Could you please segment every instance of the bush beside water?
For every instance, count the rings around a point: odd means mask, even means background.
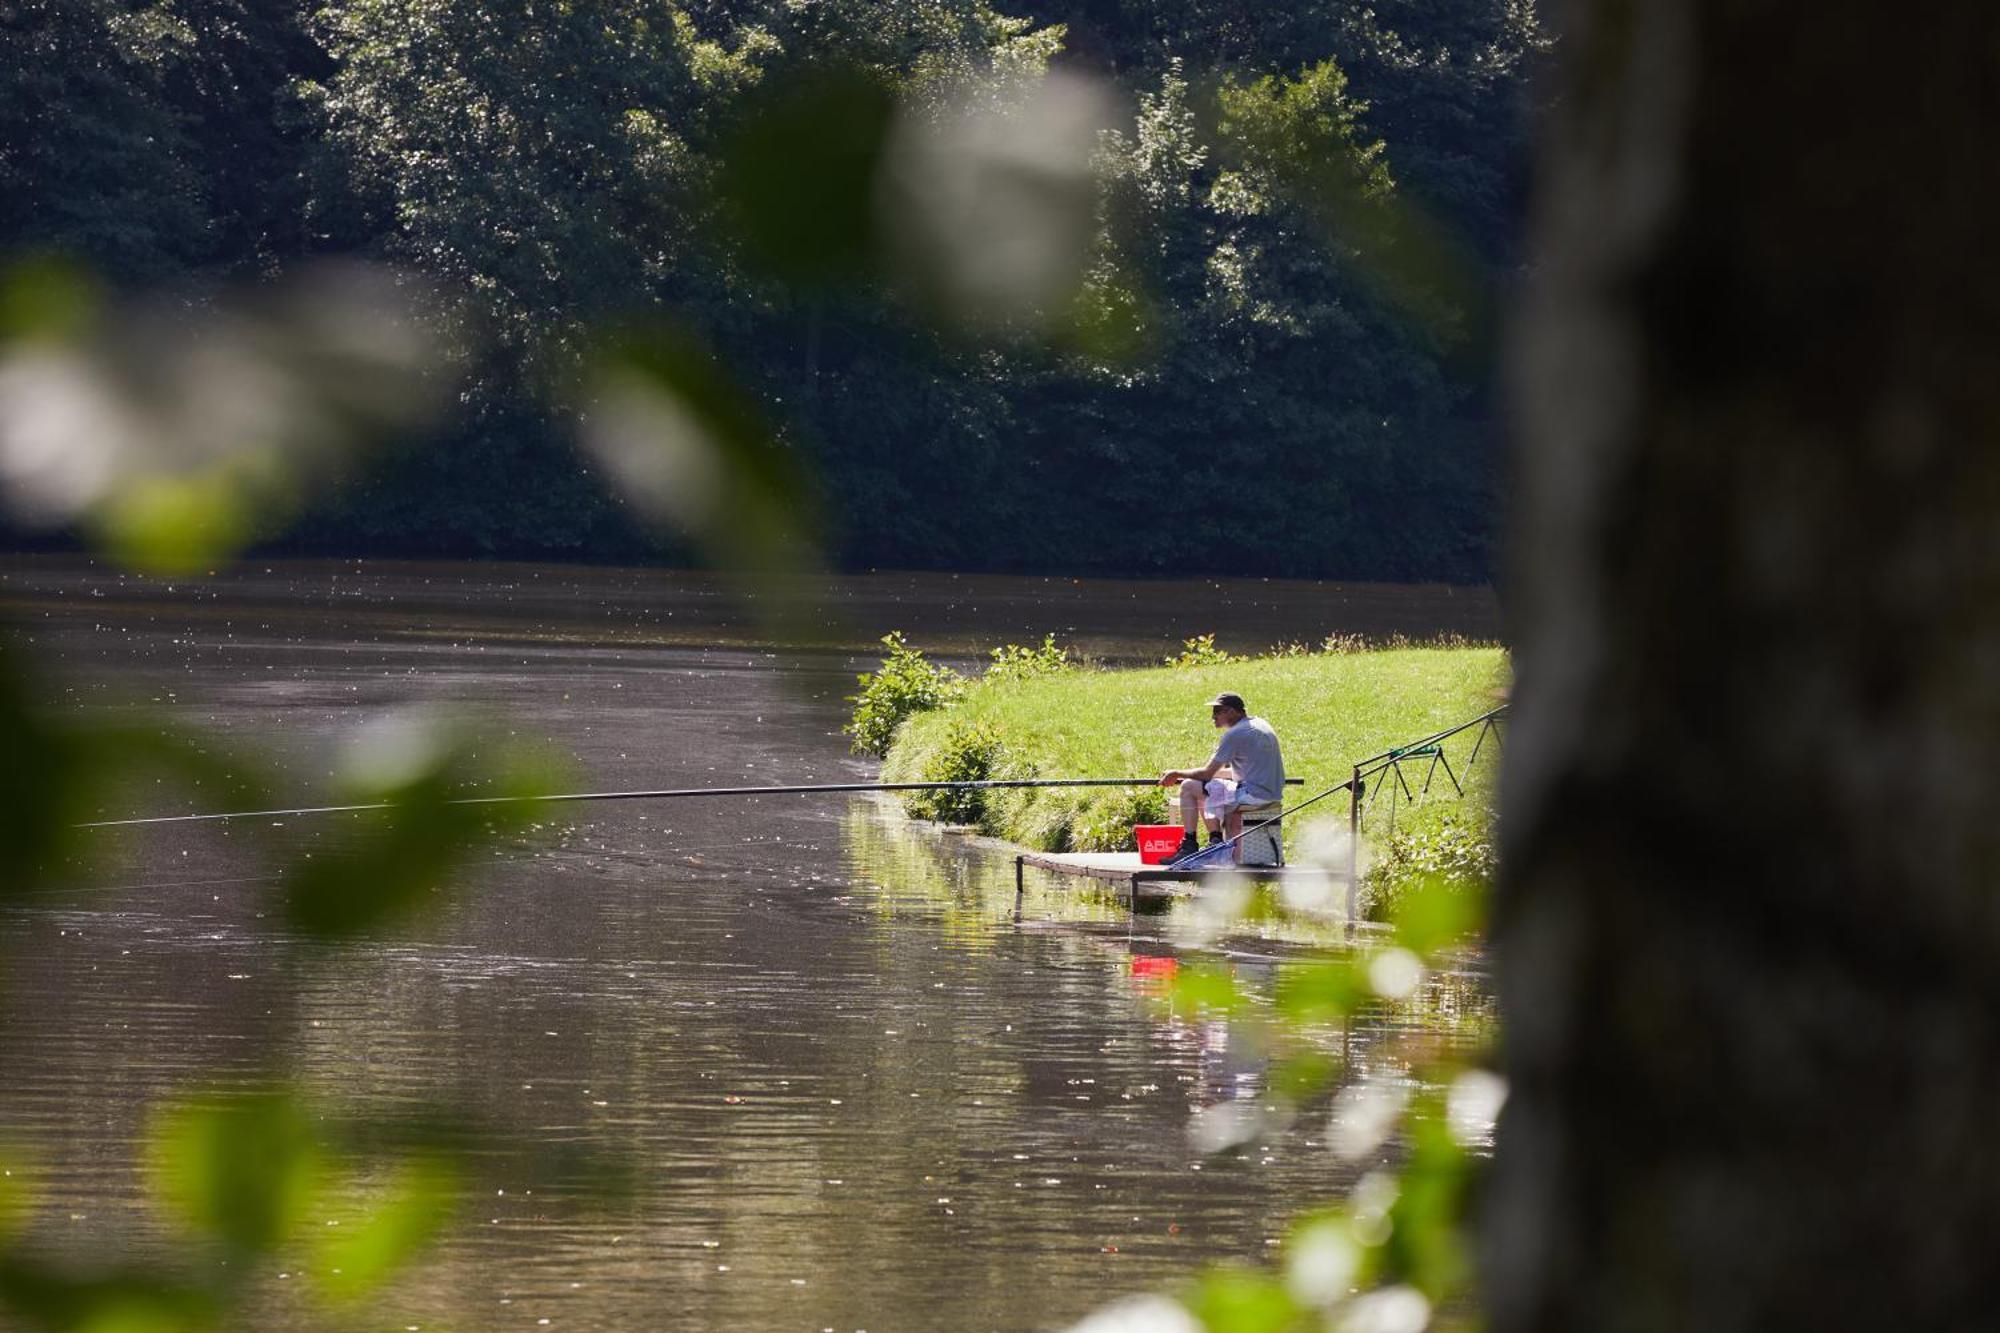
[[[993,651],[990,671],[971,682],[930,662],[892,633],[882,671],[863,676],[850,736],[882,737],[886,781],[945,781],[1045,777],[1142,777],[1207,761],[1215,738],[1203,702],[1222,689],[1236,690],[1280,731],[1290,773],[1306,780],[1288,793],[1288,805],[1345,780],[1353,761],[1467,720],[1492,707],[1507,678],[1506,654],[1495,646],[1464,643],[1371,647],[1350,637],[1331,638],[1315,649],[1292,643],[1255,658],[1226,653],[1207,635],[1190,641],[1167,666],[1133,670],[1092,670],[1048,637],[1035,648],[1008,645]],[[1133,824],[1173,822],[1171,793],[1157,787],[1024,789],[912,794],[903,805],[915,817],[973,826],[987,834],[1042,851],[1131,851]],[[1379,802],[1368,815],[1379,858],[1366,881],[1372,916],[1391,911],[1402,885],[1416,876],[1472,885],[1489,876],[1492,856],[1487,830],[1495,755],[1487,752],[1469,776],[1468,799],[1442,798],[1399,810],[1393,835]],[[1316,832],[1345,826],[1346,800],[1337,795],[1287,824],[1287,845],[1293,858],[1304,855]]]
[[[1450,894],[1475,894],[1483,891],[1490,883],[1497,866],[1497,852],[1491,836],[1490,814],[1482,803],[1470,813],[1449,813],[1434,821],[1424,821],[1391,834],[1362,879],[1366,915],[1373,920],[1396,920],[1412,884],[1426,883]]]
[[[859,676],[860,692],[847,700],[855,705],[845,731],[855,752],[880,757],[886,756],[898,728],[913,714],[943,707],[959,697],[967,686],[965,680],[947,667],[929,662],[921,652],[908,647],[900,630],[884,636],[881,642],[888,651],[879,669]]]

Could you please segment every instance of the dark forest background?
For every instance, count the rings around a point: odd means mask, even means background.
[[[662,312],[709,343],[766,407],[823,492],[830,557],[847,566],[1484,580],[1496,530],[1498,453],[1487,323],[1519,264],[1531,70],[1544,44],[1529,0],[1305,0],[1269,5],[1211,0],[1021,0],[1002,12],[968,0],[601,0],[357,0],[320,7],[273,0],[0,0],[0,253],[74,256],[118,289],[203,294],[329,255],[387,260],[430,278],[441,294],[433,329],[465,377],[448,429],[400,443],[379,467],[319,499],[277,545],[294,552],[636,560],[682,554],[631,518],[574,446],[566,385],[597,331],[640,310]],[[867,70],[910,100],[968,71],[1067,69],[1112,78],[1124,100],[1101,145],[1104,197],[1075,337],[1033,341],[945,332],[884,286],[796,287],[746,261],[712,185],[744,102],[833,64]],[[1439,243],[1419,301],[1384,280],[1379,254],[1282,182],[1288,168],[1329,162],[1376,211]]]

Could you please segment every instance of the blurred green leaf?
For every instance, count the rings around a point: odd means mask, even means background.
[[[894,281],[935,313],[942,328],[988,333],[1056,331],[1104,268],[1094,264],[1103,190],[1099,145],[1115,119],[1110,88],[1076,71],[1042,69],[1027,77],[964,80],[940,100],[911,98],[896,117],[875,197],[879,220]]]
[[[155,1194],[188,1225],[242,1256],[267,1252],[286,1238],[306,1215],[323,1164],[305,1113],[289,1092],[269,1090],[209,1096],[173,1107],[159,1117],[151,1137],[150,1154]]]
[[[61,340],[78,337],[96,321],[102,298],[97,282],[87,270],[69,261],[52,256],[19,260],[0,272],[0,344],[16,340],[50,339]]]
[[[695,541],[714,564],[748,574],[795,571],[816,565],[820,527],[807,473],[795,455],[779,443],[768,419],[706,348],[676,330],[661,327],[631,333],[614,343],[601,360],[583,441],[632,504],[648,516],[669,522]]]
[[[1229,968],[1199,964],[1182,968],[1176,972],[1167,992],[1170,1009],[1177,1015],[1192,1015],[1203,1011],[1221,1014],[1233,1013],[1245,1006],[1248,1001],[1238,987]]]
[[[1280,1096],[1293,1103],[1306,1101],[1331,1086],[1341,1071],[1341,1063],[1315,1052],[1286,1057],[1271,1066],[1268,1085]]]
[[[81,1275],[13,1257],[0,1257],[0,1306],[23,1321],[9,1327],[31,1327],[54,1333],[174,1333],[215,1327],[220,1310],[212,1294],[137,1269]]]
[[[0,753],[7,757],[0,765],[0,898],[27,893],[49,877],[52,865],[77,837],[71,825],[83,817],[83,792],[94,774],[86,759],[86,747],[76,742],[63,728],[37,715],[32,706],[28,686],[4,640],[0,640]]]
[[[12,1151],[0,1152],[0,1247],[10,1244],[26,1229],[39,1202],[38,1173],[22,1155]]]
[[[315,1266],[318,1284],[328,1297],[338,1302],[352,1302],[371,1294],[434,1240],[450,1220],[461,1195],[461,1174],[456,1164],[441,1153],[425,1153],[397,1163],[387,1189],[358,1212],[339,1218],[340,1225],[321,1228]]]
[[[48,528],[81,525],[99,547],[129,568],[172,575],[208,566],[283,526],[311,487],[335,479],[370,436],[425,421],[450,384],[437,342],[420,324],[415,290],[405,277],[360,264],[318,264],[202,300],[152,295],[95,320],[85,317],[75,281],[56,276],[18,278],[0,291],[0,317],[42,335],[0,339],[0,498],[27,523]]]
[[[516,744],[488,741],[446,719],[400,713],[381,720],[351,742],[340,803],[386,803],[389,808],[358,813],[339,846],[287,869],[279,889],[289,922],[309,934],[338,937],[376,928],[413,913],[448,883],[470,851],[488,841],[496,830],[521,827],[531,816],[528,799],[555,791],[560,767],[545,752]],[[471,797],[496,799],[476,804],[453,803]]]
[[[163,776],[226,806],[251,803],[268,788],[247,765],[210,752],[199,742],[169,729],[130,723],[104,724],[66,720],[38,706],[39,690],[18,653],[0,638],[0,753],[8,757],[0,767],[0,899],[28,895],[74,877],[106,843],[107,832],[78,829],[78,823],[124,814],[145,779]]]
[[[1461,1229],[1464,1196],[1469,1182],[1472,1161],[1448,1130],[1442,1096],[1433,1090],[1418,1098],[1404,1126],[1411,1153],[1400,1174],[1400,1191],[1390,1214],[1393,1226],[1385,1253],[1391,1275],[1416,1287],[1435,1303],[1463,1288],[1472,1275]]]
[[[229,559],[253,538],[253,491],[237,483],[237,469],[223,464],[184,474],[137,477],[111,494],[91,515],[89,525],[101,550],[125,567],[161,576],[186,576]]]
[[[772,72],[766,79],[725,143],[716,183],[727,220],[753,260],[777,277],[803,286],[864,280],[876,271],[875,210],[876,179],[894,112],[894,95],[880,78],[854,66]]]
[[[1484,894],[1476,889],[1456,884],[1442,876],[1426,875],[1413,878],[1402,887],[1394,918],[1395,936],[1399,944],[1427,960],[1448,948],[1468,942],[1467,938],[1483,927]]]
[[[1368,982],[1364,960],[1352,953],[1325,960],[1302,964],[1281,971],[1277,980],[1275,1002],[1279,1013],[1289,1021],[1304,1022],[1347,1016],[1369,1002],[1373,994]]]
[[[1182,1299],[1209,1333],[1275,1333],[1300,1326],[1304,1314],[1287,1292],[1281,1281],[1269,1273],[1239,1268],[1219,1268],[1211,1271]]]

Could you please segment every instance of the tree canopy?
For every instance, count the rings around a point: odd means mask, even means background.
[[[980,0],[617,0],[586,6],[518,0],[346,0],[322,6],[215,0],[23,0],[0,11],[0,58],[17,73],[0,92],[0,252],[73,255],[122,287],[204,287],[330,255],[387,259],[429,280],[439,297],[431,331],[463,374],[462,409],[441,433],[404,442],[386,466],[320,500],[282,540],[294,549],[623,559],[681,555],[596,482],[574,439],[591,347],[627,321],[664,317],[715,350],[819,489],[829,556],[846,565],[1469,579],[1487,575],[1497,466],[1483,314],[1516,265],[1528,68],[1543,45],[1532,6],[1512,0],[1309,3],[1251,11],[1207,1],[1051,0],[1005,14]],[[784,189],[875,141],[868,117],[935,113],[952,86],[1040,77],[1051,70],[1108,79],[1120,97],[1098,141],[1099,182],[1083,290],[1053,336],[1021,338],[1002,321],[970,331],[925,317],[926,302],[966,294],[872,270],[850,216],[881,196],[827,194],[768,235],[729,203],[774,175]],[[813,150],[766,143],[745,174],[747,117],[789,98]],[[838,72],[881,98],[813,103],[814,88]],[[1004,225],[971,230],[1005,277]]]

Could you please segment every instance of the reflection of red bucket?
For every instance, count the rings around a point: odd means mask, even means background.
[[[1137,825],[1134,830],[1136,842],[1142,864],[1153,865],[1165,864],[1172,859],[1181,842],[1184,831],[1180,825]]]
[[[1178,966],[1177,959],[1171,956],[1147,955],[1132,955],[1129,959],[1129,970],[1142,993],[1149,995],[1162,995],[1175,979]]]

